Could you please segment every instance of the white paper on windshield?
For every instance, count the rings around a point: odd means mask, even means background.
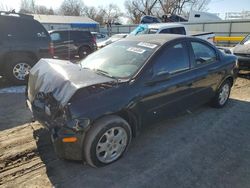
[[[155,44],[143,42],[139,42],[141,43],[138,43],[138,47],[139,46],[145,47],[153,49],[157,47],[157,45]]]
[[[145,52],[147,50],[145,50],[141,48],[131,47],[126,50],[129,51],[141,54]]]

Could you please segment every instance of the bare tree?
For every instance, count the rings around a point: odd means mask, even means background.
[[[108,6],[104,7],[97,7],[99,8],[85,6],[82,11],[82,15],[86,16],[98,22],[102,25],[108,22],[119,22],[119,17],[123,15],[120,10],[118,6],[113,4],[109,4]]]
[[[0,11],[9,11],[14,10],[12,8],[7,6],[6,4],[2,3],[0,3]]]
[[[159,2],[164,13],[165,14],[178,14],[178,15],[182,14],[186,6],[193,2],[195,0],[159,0]]]
[[[105,13],[102,8],[98,8],[91,6],[86,6],[83,8],[82,15],[83,15],[88,17],[100,23],[101,25],[104,24],[104,19]]]
[[[119,17],[123,15],[120,10],[118,6],[114,4],[110,4],[106,7],[102,8],[100,6],[100,13],[104,15],[104,18],[105,20],[111,22],[109,21],[114,22],[119,22]]]
[[[199,11],[206,11],[208,10],[208,6],[211,1],[212,0],[192,0],[192,2],[190,4],[190,10]]]
[[[134,1],[130,1],[132,2],[132,6],[144,15],[153,15],[153,11],[152,11],[156,4],[157,4],[158,0],[132,0]]]
[[[140,20],[143,15],[143,13],[138,10],[135,6],[133,6],[132,2],[129,0],[125,1],[125,4],[124,4],[127,11],[127,15],[132,22],[133,23],[137,24],[140,23]]]
[[[36,6],[35,7],[35,13],[38,14],[50,15],[54,15],[54,10],[52,8],[48,9],[47,7],[39,5],[38,5]]]
[[[176,14],[180,15],[185,13],[185,14],[189,13],[190,10],[197,10],[201,11],[206,10],[207,5],[209,4],[211,0],[126,0],[124,5],[125,5],[126,10],[129,17],[133,23],[139,23],[140,19],[143,15],[150,15],[160,17],[165,14],[165,15],[172,14]]]
[[[139,23],[142,16],[145,15],[155,15],[157,14],[156,7],[157,3],[158,5],[158,0],[126,0],[124,5],[127,10],[127,13],[129,17],[133,23]]]
[[[21,0],[21,3],[19,12],[22,13],[26,13],[30,14],[35,13],[35,0]]]
[[[84,6],[84,4],[82,0],[64,0],[61,5],[59,10],[60,14],[70,16],[80,16],[82,13]]]
[[[84,15],[90,18],[95,20],[98,12],[98,9],[92,6],[85,6],[83,9],[83,15]]]

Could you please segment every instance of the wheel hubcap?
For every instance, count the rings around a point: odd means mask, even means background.
[[[28,74],[31,68],[31,66],[29,64],[25,63],[19,63],[15,65],[13,69],[13,74],[15,77],[16,78],[19,80],[24,80],[26,75]]]
[[[128,136],[124,128],[120,127],[113,127],[105,132],[101,137],[97,144],[96,149],[96,155],[99,161],[103,162],[104,163],[109,163],[115,160],[121,156],[125,149],[127,144]]]
[[[222,88],[220,93],[219,96],[219,103],[222,105],[226,102],[229,96],[230,86],[227,84],[225,84]]]

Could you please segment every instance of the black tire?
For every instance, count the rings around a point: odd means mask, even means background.
[[[111,116],[107,116],[103,118],[102,118],[96,122],[94,124],[91,128],[86,134],[86,137],[83,146],[83,153],[84,159],[87,163],[93,167],[101,167],[112,163],[118,160],[126,151],[131,141],[132,135],[131,127],[129,125],[126,121],[118,116],[112,115]],[[99,159],[97,155],[97,144],[100,143],[105,136],[108,131],[112,129],[115,129],[118,128],[124,131],[123,133],[126,133],[127,137],[126,141],[126,145],[122,147],[122,151],[118,157],[118,155],[112,161],[108,161],[104,162]],[[105,152],[106,157],[108,152]],[[109,143],[107,140],[105,143]],[[115,130],[114,133],[115,135]]]
[[[80,48],[78,54],[81,59],[82,59],[89,55],[91,52],[90,48],[86,46],[84,46]]]
[[[229,80],[225,80],[221,85],[217,91],[217,92],[211,103],[212,107],[219,108],[221,108],[225,106],[228,101],[231,91],[232,84],[231,83]],[[225,97],[225,100],[221,101],[221,97],[223,90],[224,87],[228,87],[229,91],[228,89],[227,97]]]
[[[30,69],[34,64],[34,60],[28,57],[22,56],[24,57],[15,57],[11,59],[10,58],[10,63],[6,64],[5,69],[5,75],[8,81],[14,84],[21,85],[21,84],[25,84],[25,77],[22,76],[22,79],[17,73],[18,64],[19,65],[23,65],[25,68]],[[25,75],[24,71],[22,75]],[[27,72],[26,70],[25,72]]]

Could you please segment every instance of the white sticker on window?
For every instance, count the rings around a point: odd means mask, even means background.
[[[141,54],[145,52],[146,50],[139,48],[133,47],[131,47],[126,50],[129,51]]]
[[[139,46],[145,47],[153,49],[157,47],[157,45],[155,44],[143,42],[138,43]]]

